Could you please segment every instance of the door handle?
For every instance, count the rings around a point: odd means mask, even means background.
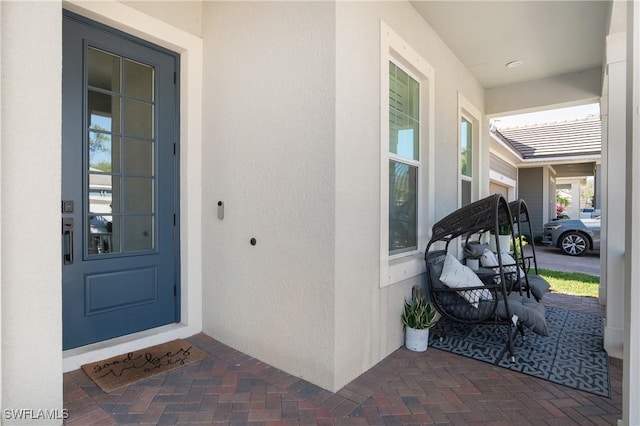
[[[73,264],[74,258],[73,259],[74,253],[74,218],[62,218],[62,224],[63,246],[63,261],[65,265]]]

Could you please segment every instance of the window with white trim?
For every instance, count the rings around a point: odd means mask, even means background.
[[[423,251],[428,239],[428,232],[435,215],[434,203],[429,200],[433,197],[434,175],[434,125],[433,108],[435,96],[434,71],[421,55],[403,40],[385,23],[381,21],[381,73],[380,124],[381,128],[380,221],[380,286],[383,287],[424,273]]]

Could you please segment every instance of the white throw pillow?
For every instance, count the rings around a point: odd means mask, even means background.
[[[451,288],[457,288],[478,287],[485,286],[479,278],[470,268],[462,264],[451,254],[447,253],[445,259],[440,279],[444,284]],[[480,300],[493,300],[491,293],[486,289],[472,291],[461,291],[457,293],[467,300],[473,307],[478,308]]]
[[[480,258],[480,262],[483,267],[487,268],[491,268],[499,266],[499,263],[495,253],[488,249],[485,249],[482,254]]]
[[[510,272],[515,272],[517,267],[519,271],[520,278],[524,278],[525,274],[523,270],[519,267],[515,266],[516,262],[514,258],[508,253],[504,252],[502,252],[502,257],[503,265],[512,265],[510,266],[505,267],[505,271]]]
[[[482,254],[480,258],[480,262],[483,267],[488,268],[494,268],[498,274],[500,272],[496,269],[499,265],[498,259],[495,253],[494,253],[488,249],[485,249]],[[524,278],[524,271],[520,268],[516,266],[516,261],[510,254],[506,252],[502,252],[501,256],[503,265],[511,265],[509,266],[505,266],[504,270],[507,272],[515,272],[517,267],[518,271],[519,269],[520,278]],[[500,282],[498,278],[497,282]]]

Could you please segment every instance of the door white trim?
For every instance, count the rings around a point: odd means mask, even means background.
[[[163,342],[196,334],[202,330],[202,194],[199,189],[201,180],[202,115],[203,53],[202,39],[115,1],[91,2],[79,2],[74,0],[62,2],[65,9],[128,33],[174,51],[181,55],[180,66],[180,196],[181,304],[181,322],[93,344],[63,352],[63,372],[75,370],[85,363],[140,349]]]

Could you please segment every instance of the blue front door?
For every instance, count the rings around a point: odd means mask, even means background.
[[[176,80],[178,56],[171,52],[66,12],[63,21],[63,114],[62,179],[63,349],[69,349],[179,321],[178,212],[177,108],[179,95]]]

